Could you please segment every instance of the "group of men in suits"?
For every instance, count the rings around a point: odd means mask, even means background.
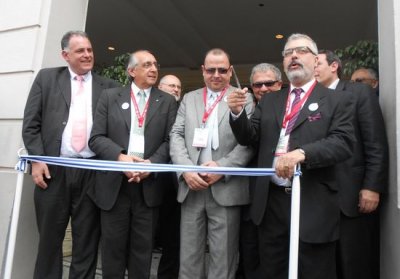
[[[179,278],[234,278],[237,266],[242,205],[249,205],[246,221],[252,220],[256,227],[250,225],[250,235],[256,233],[257,263],[253,273],[245,273],[245,278],[288,278],[289,231],[291,200],[291,179],[297,164],[302,166],[299,261],[299,278],[372,278],[373,270],[360,273],[365,259],[373,265],[374,245],[368,246],[365,242],[372,243],[371,226],[377,219],[370,215],[378,206],[380,193],[386,185],[387,146],[382,116],[376,97],[365,87],[340,81],[340,60],[331,59],[331,52],[319,52],[315,43],[308,35],[294,34],[289,37],[282,52],[284,70],[290,83],[289,89],[278,90],[282,83],[279,70],[268,64],[256,66],[250,79],[257,101],[246,90],[229,85],[233,71],[227,51],[216,48],[207,52],[202,69],[205,86],[184,95],[179,107],[174,97],[156,88],[159,64],[153,54],[145,49],[131,53],[127,69],[131,83],[123,87],[92,72],[94,56],[87,34],[78,30],[65,33],[61,43],[62,55],[69,67],[42,69],[35,79],[28,97],[23,124],[23,139],[29,154],[146,163],[168,163],[214,167],[243,167],[249,165],[275,169],[277,175],[257,177],[249,189],[249,177],[191,172],[176,172],[178,184],[177,200],[181,205],[181,225]],[[69,217],[72,224],[73,252],[69,278],[94,278],[100,232],[101,239],[103,278],[124,278],[127,269],[129,278],[149,278],[155,230],[166,182],[171,182],[169,174],[131,171],[119,172],[96,171],[51,166],[41,163],[32,163],[32,176],[35,183],[35,203],[40,239],[34,278],[62,278],[62,243]],[[169,76],[162,84],[180,91],[179,84]],[[207,242],[209,246],[209,265],[205,271],[205,253]]]

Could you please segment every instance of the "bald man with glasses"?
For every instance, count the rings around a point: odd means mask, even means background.
[[[238,245],[240,217],[240,206],[249,203],[248,177],[191,172],[177,173],[179,185],[178,194],[178,200],[181,204],[181,235],[180,266],[179,279],[201,279],[205,278],[220,279],[230,279],[234,278],[237,265]],[[170,135],[170,152],[173,163],[183,165],[199,165],[213,167],[242,167],[247,165],[253,154],[250,148],[239,145],[233,136],[229,123],[229,109],[225,98],[237,90],[229,84],[232,73],[232,67],[227,53],[221,49],[212,49],[206,55],[202,69],[205,86],[189,93],[185,94],[179,108],[176,120]],[[209,243],[210,259],[206,278],[205,263],[205,251],[207,239]],[[250,116],[253,109],[252,98],[245,104]]]

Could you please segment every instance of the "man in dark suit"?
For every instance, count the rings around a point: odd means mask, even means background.
[[[165,163],[170,162],[169,151],[169,133],[176,117],[177,105],[174,97],[153,87],[157,80],[158,74],[158,64],[154,56],[148,50],[140,50],[131,54],[127,69],[128,73],[133,80],[131,84],[123,88],[105,90],[98,103],[89,145],[100,159],[128,162]],[[152,255],[153,241],[158,212],[157,207],[162,203],[164,186],[164,174],[144,172],[113,172],[98,172],[96,179],[96,187],[93,196],[101,211],[102,257],[103,278],[123,278],[127,267],[129,278],[149,278]]]
[[[165,190],[163,203],[160,207],[160,213],[156,238],[156,245],[158,241],[162,248],[162,252],[157,271],[157,279],[173,279],[178,278],[179,273],[180,225],[180,203],[176,200],[177,195],[178,183],[175,173],[168,173],[168,179],[164,185]],[[173,75],[166,75],[160,79],[158,87],[161,90],[174,96],[179,105],[182,87],[181,82],[177,76]]]
[[[314,78],[314,71],[317,61],[317,45],[308,35],[294,34],[288,38],[283,51],[283,67],[290,82],[290,88],[264,95],[250,121],[246,116],[244,108],[246,97],[246,89],[227,98],[231,111],[231,127],[239,143],[246,145],[253,144],[258,151],[258,167],[275,167],[276,176],[258,177],[251,207],[251,219],[258,225],[260,245],[260,258],[264,278],[288,278],[289,233],[291,198],[291,178],[298,163],[302,164],[301,187],[299,261],[299,278],[315,279],[326,278],[336,279],[335,250],[339,232],[340,211],[338,201],[338,186],[336,182],[336,164],[350,157],[354,138],[352,122],[352,101],[347,91],[331,95],[330,90],[317,83]]]
[[[353,156],[348,160],[340,164],[340,174],[337,178],[339,182],[339,193],[341,213],[341,228],[337,251],[338,269],[338,278],[348,279],[357,278],[373,279],[379,278],[379,233],[378,207],[381,193],[387,191],[388,149],[385,127],[377,96],[373,93],[371,88],[365,84],[340,80],[342,66],[339,57],[329,50],[319,50],[318,64],[315,70],[315,78],[326,87],[339,91],[350,91],[354,94],[355,104],[353,124],[355,129],[356,143]]]
[[[258,273],[260,262],[259,256],[257,227],[250,218],[250,205],[246,205],[242,207],[241,214],[241,218],[239,242],[239,260],[238,269],[236,273],[236,279],[257,279],[261,276]],[[250,76],[250,82],[255,99],[255,103],[258,104],[264,94],[280,90],[282,85],[282,75],[280,70],[274,65],[267,63],[261,63],[253,66]],[[250,195],[250,199],[252,199],[256,180],[256,177],[250,177],[249,189]],[[257,167],[257,155],[249,162],[249,167]]]
[[[29,94],[24,113],[22,134],[25,146],[30,155],[38,155],[83,158],[89,158],[95,156],[94,152],[88,148],[87,142],[92,124],[92,113],[95,109],[99,97],[103,89],[119,85],[115,82],[101,77],[91,72],[94,62],[93,49],[86,33],[79,31],[70,31],[65,34],[61,41],[62,55],[69,67],[42,69],[36,77]],[[94,186],[95,179],[94,171],[54,166],[48,166],[44,163],[32,162],[32,177],[36,185],[34,197],[38,228],[40,236],[34,278],[62,278],[62,244],[69,219],[71,216],[73,246],[72,251],[72,260],[70,270],[70,278],[94,278],[96,269],[98,242],[100,234],[99,211],[87,194],[89,188]]]

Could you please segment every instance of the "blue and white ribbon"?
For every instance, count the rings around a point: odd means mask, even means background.
[[[275,174],[275,170],[272,168],[245,168],[223,167],[210,167],[206,166],[184,165],[165,164],[128,162],[110,161],[102,160],[86,159],[59,157],[27,155],[19,155],[19,161],[14,169],[25,172],[27,162],[40,162],[52,165],[85,169],[108,171],[127,171],[150,172],[187,172],[210,173],[228,175],[255,176],[271,176]],[[301,171],[296,171],[295,175],[300,175]]]

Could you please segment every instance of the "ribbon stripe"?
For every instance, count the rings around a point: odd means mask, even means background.
[[[34,162],[42,162],[51,165],[53,165],[86,169],[108,171],[133,171],[156,172],[188,172],[209,173],[229,175],[254,176],[271,176],[275,174],[275,170],[272,168],[245,168],[223,167],[212,167],[188,165],[158,164],[137,163],[88,159],[84,159],[60,157],[45,156],[25,155],[19,155],[19,161],[16,166],[15,169],[19,171],[25,171],[27,162],[29,161]],[[294,173],[297,176],[302,174],[299,170]]]

